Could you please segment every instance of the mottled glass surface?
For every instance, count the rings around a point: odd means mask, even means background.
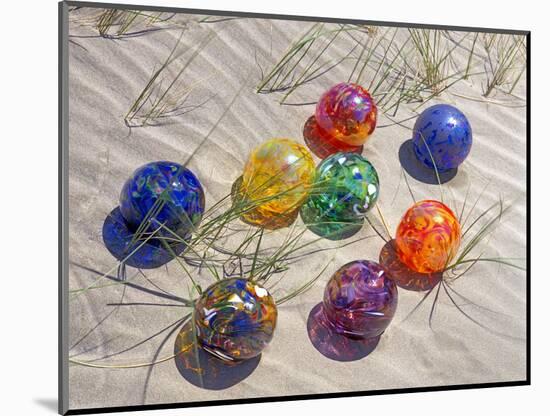
[[[120,196],[120,208],[122,215],[131,229],[136,230],[145,220],[148,226],[145,230],[153,231],[158,229],[162,225],[182,237],[187,236],[200,223],[205,207],[205,199],[202,187],[197,177],[188,169],[177,163],[165,161],[149,163],[137,169],[123,186]],[[170,232],[159,229],[159,235],[169,235]]]
[[[438,171],[444,171],[458,167],[468,157],[472,144],[472,129],[465,115],[455,107],[445,104],[440,104],[429,107],[422,112],[415,122],[412,138],[416,156],[423,164],[430,168],[434,169],[434,162]]]
[[[277,308],[274,300],[265,288],[246,279],[234,278],[219,281],[205,290],[195,305],[195,325],[199,341],[205,350],[224,360],[230,361],[250,359],[260,354],[272,339],[277,319]]]
[[[336,332],[355,338],[369,338],[381,335],[389,325],[396,311],[398,300],[398,294],[396,285],[386,274],[385,270],[376,262],[364,260],[357,260],[344,265],[331,277],[325,289],[323,303],[324,313]]]
[[[301,205],[307,196],[315,174],[315,165],[311,154],[305,146],[286,138],[275,138],[262,143],[251,152],[245,166],[243,174],[241,193],[243,200],[253,208],[243,214],[243,219],[248,223],[269,228],[278,228],[280,225],[276,218],[286,216],[293,211],[299,209]]]
[[[412,270],[421,273],[430,273],[442,271],[449,263],[456,254],[459,248],[461,239],[461,230],[460,223],[451,209],[441,202],[433,200],[424,200],[416,203],[405,213],[398,226],[396,233],[396,246],[399,259]]]
[[[349,237],[360,229],[364,221],[364,216],[376,203],[379,193],[379,178],[374,166],[364,157],[355,153],[337,153],[323,160],[317,168],[315,185],[309,197],[301,209],[301,217],[308,228],[317,235],[333,240],[337,240]]]
[[[315,116],[320,133],[325,136],[339,141],[348,146],[359,146],[365,143],[368,138],[373,132],[376,126],[377,116],[377,108],[371,96],[368,91],[359,85],[351,83],[341,83],[334,86],[324,93],[319,100],[316,107]]]

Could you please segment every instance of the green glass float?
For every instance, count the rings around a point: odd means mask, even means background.
[[[330,155],[317,166],[315,184],[307,200],[300,210],[302,219],[310,231],[322,237],[332,240],[339,240],[347,238],[359,231],[363,224],[365,215],[376,203],[379,193],[379,178],[374,166],[364,157],[355,153],[339,153]]]

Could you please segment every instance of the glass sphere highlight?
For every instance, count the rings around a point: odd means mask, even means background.
[[[364,260],[357,260],[344,265],[331,277],[325,289],[323,302],[323,306],[326,317],[336,332],[352,338],[369,338],[380,336],[389,325],[396,311],[398,300],[398,294],[396,285],[387,275],[384,269],[376,262]]]
[[[277,319],[277,308],[274,300],[265,288],[246,279],[235,278],[218,281],[204,291],[195,305],[195,325],[198,339],[205,350],[223,360],[230,361],[237,361],[249,359],[258,356],[272,339]]]
[[[188,169],[177,163],[166,161],[160,161],[147,164],[137,169],[125,183],[120,194],[120,210],[130,229],[136,231],[142,223],[146,224],[144,230],[150,232],[158,230],[158,235],[165,235],[172,234],[167,230],[163,229],[161,225],[182,237],[187,237],[200,222],[205,208],[205,199],[202,187],[197,177]]]
[[[430,107],[423,111],[415,122],[412,139],[416,157],[421,162],[428,167],[440,171],[444,171],[458,167],[465,160],[469,153],[472,145],[472,130],[467,118],[461,111],[451,105],[439,104]]]
[[[346,238],[357,232],[361,227],[364,221],[364,216],[376,203],[379,193],[379,178],[374,166],[364,157],[355,153],[336,153],[322,161],[317,168],[314,190],[302,207],[300,213],[305,224],[313,233],[328,239],[337,240]]]
[[[397,253],[400,261],[413,270],[420,273],[431,273],[443,271],[456,254],[459,248],[461,239],[461,230],[460,223],[451,209],[441,202],[433,200],[424,200],[417,203],[407,210],[398,226],[396,233],[396,243]]]
[[[243,221],[267,228],[279,228],[277,218],[287,217],[291,213],[299,208],[307,196],[315,174],[315,166],[312,155],[304,146],[289,139],[277,138],[262,143],[252,151],[246,163],[242,178],[241,193],[242,199],[254,207],[243,214]]]
[[[341,83],[334,86],[324,93],[319,100],[316,107],[315,116],[320,133],[329,138],[339,141],[348,146],[359,146],[364,144],[368,138],[373,132],[376,126],[377,116],[377,108],[372,97],[367,90],[359,85],[351,83]]]

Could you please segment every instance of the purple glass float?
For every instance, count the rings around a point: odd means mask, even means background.
[[[396,285],[386,274],[385,270],[376,262],[364,260],[357,260],[344,265],[331,277],[325,289],[323,303],[324,312],[334,331],[352,338],[365,339],[380,336],[389,325],[396,311],[398,300],[398,295]]]
[[[465,160],[469,153],[472,145],[472,129],[465,115],[455,107],[445,104],[439,104],[430,107],[423,111],[415,122],[412,141],[417,159],[428,167],[442,172],[456,168]]]

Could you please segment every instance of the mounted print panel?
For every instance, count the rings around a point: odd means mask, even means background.
[[[528,154],[528,32],[443,27],[146,7],[65,2],[60,4],[62,209],[60,413],[142,409],[523,384],[529,383]]]

